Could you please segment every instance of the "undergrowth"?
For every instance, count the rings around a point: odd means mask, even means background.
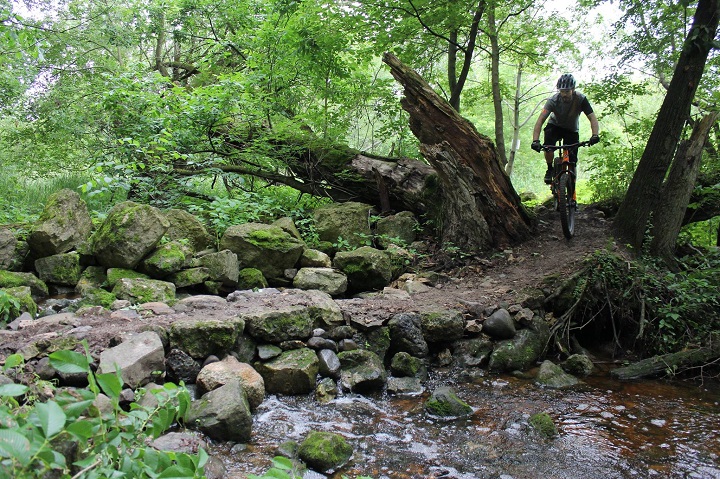
[[[720,283],[720,253],[717,248],[679,260],[679,272],[670,271],[658,259],[643,257],[632,261],[608,251],[598,251],[588,259],[581,274],[577,275],[571,291],[571,305],[555,326],[554,331],[590,338],[605,338],[615,343],[617,347],[642,352],[648,356],[701,347],[709,343],[712,331],[720,330],[720,297],[717,293]]]

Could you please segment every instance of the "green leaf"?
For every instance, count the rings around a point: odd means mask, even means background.
[[[0,397],[15,397],[20,396],[26,393],[28,389],[28,387],[24,385],[20,384],[11,383],[11,384],[0,385]]]
[[[86,420],[78,420],[68,425],[66,429],[68,433],[82,440],[87,440],[94,436],[95,426],[93,422]]]
[[[59,372],[75,374],[80,373],[85,373],[89,372],[89,366],[87,358],[82,354],[72,351],[62,350],[64,351],[57,351],[49,355],[51,365]]]
[[[9,356],[5,359],[5,363],[2,370],[7,370],[21,365],[24,363],[24,359],[22,355],[17,353]]]
[[[112,398],[118,398],[122,390],[122,381],[116,373],[106,373],[102,374],[97,374],[96,379],[97,383],[105,394]]]
[[[185,479],[194,477],[194,471],[189,469],[184,468],[177,465],[174,465],[167,469],[162,472],[158,477],[158,479]]]
[[[0,430],[0,457],[6,457],[15,459],[22,464],[27,464],[27,463],[31,456],[31,445],[27,438],[21,434],[13,430]]]
[[[36,412],[40,421],[40,426],[44,432],[45,438],[49,439],[53,437],[63,430],[66,421],[66,417],[65,413],[56,402],[51,400],[44,403],[37,403],[35,407]]]

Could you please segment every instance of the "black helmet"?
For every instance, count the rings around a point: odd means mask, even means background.
[[[576,83],[574,77],[570,74],[565,73],[559,78],[557,82],[557,89],[573,89],[576,87]]]

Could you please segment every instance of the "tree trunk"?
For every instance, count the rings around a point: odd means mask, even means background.
[[[685,369],[702,366],[713,362],[720,358],[720,343],[716,342],[706,347],[682,351],[674,353],[648,358],[629,365],[611,371],[611,376],[617,379],[624,380],[632,380],[676,374]]]
[[[469,251],[475,251],[514,244],[530,237],[532,221],[500,164],[492,140],[477,132],[472,124],[458,114],[450,105],[437,95],[419,75],[401,62],[392,54],[386,53],[382,59],[390,68],[393,76],[404,88],[403,108],[410,114],[410,128],[421,143],[421,152],[438,173],[442,198],[442,240]]]
[[[620,237],[627,241],[638,251],[642,245],[646,226],[661,196],[663,182],[677,146],[684,126],[688,118],[691,104],[706,63],[718,25],[719,15],[719,0],[699,0],[692,27],[685,42],[666,95],[642,157],[630,185],[627,193],[616,215],[615,224]]]
[[[652,254],[663,259],[670,267],[675,267],[675,245],[689,201],[696,182],[704,146],[711,128],[717,119],[718,111],[705,116],[695,127],[690,138],[680,146],[664,186],[660,204],[654,210],[654,224],[652,228],[652,240],[650,250]]]
[[[487,16],[488,24],[488,35],[490,40],[491,50],[490,54],[491,60],[491,86],[493,101],[495,121],[495,143],[497,150],[498,158],[503,168],[505,168],[508,162],[506,153],[504,135],[504,126],[502,106],[502,98],[500,84],[500,74],[499,70],[500,58],[500,49],[498,39],[498,34],[495,22],[495,7],[492,1],[488,8]]]

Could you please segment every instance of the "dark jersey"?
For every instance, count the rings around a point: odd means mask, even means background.
[[[548,99],[544,107],[546,111],[550,112],[548,123],[572,131],[579,131],[579,117],[581,112],[589,115],[593,110],[587,98],[582,93],[574,92],[572,100],[568,102],[564,102],[560,97],[560,93],[557,93]]]

